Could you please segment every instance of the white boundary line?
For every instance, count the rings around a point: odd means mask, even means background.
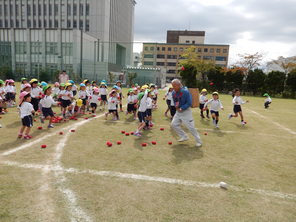
[[[272,120],[271,119],[264,116],[255,111],[251,110],[249,110],[249,111],[263,119],[267,120],[283,130],[288,132],[289,133],[293,135],[296,135],[296,132],[284,126],[279,123]]]
[[[151,182],[156,182],[176,185],[191,186],[199,187],[204,188],[220,188],[219,184],[211,183],[200,182],[188,180],[177,179],[161,177],[156,177],[138,174],[132,174],[109,171],[84,170],[73,168],[63,168],[59,166],[46,165],[36,164],[22,164],[17,162],[9,161],[3,161],[0,163],[9,166],[13,166],[21,168],[43,170],[48,171],[48,170],[56,172],[70,173],[73,174],[89,174],[97,176],[110,177],[123,179],[136,180]],[[239,192],[244,192],[260,194],[260,195],[267,196],[284,199],[296,200],[296,194],[289,194],[285,193],[266,190],[249,188],[241,188],[237,186],[230,185],[228,189]]]

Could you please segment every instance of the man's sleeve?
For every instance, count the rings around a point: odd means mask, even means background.
[[[190,106],[191,108],[192,102],[192,98],[190,92],[189,94],[189,90],[188,92],[187,90],[183,92],[183,94],[185,102],[180,108],[183,110],[185,110],[189,108]]]

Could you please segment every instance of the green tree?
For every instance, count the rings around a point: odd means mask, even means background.
[[[15,77],[12,71],[11,67],[7,66],[4,66],[0,68],[0,79],[4,79],[2,80],[9,79],[14,79]]]
[[[51,80],[51,72],[50,74],[49,70],[45,69],[42,69],[39,74],[39,76],[40,80],[38,81],[43,81],[47,82]]]
[[[242,87],[242,83],[244,78],[244,72],[240,69],[235,68],[233,69],[229,69],[225,74],[225,85],[227,90],[230,91],[234,89],[235,88],[240,88]]]
[[[262,91],[264,86],[264,83],[266,76],[262,70],[260,69],[256,69],[254,70],[250,70],[246,80],[247,87],[247,91],[249,91],[253,93],[253,95],[256,95],[257,93]]]
[[[277,94],[281,94],[284,90],[285,75],[285,73],[284,72],[276,71],[271,71],[267,76],[265,82],[265,88],[274,95]]]
[[[296,90],[296,69],[292,70],[288,75],[288,77],[286,83],[290,90],[292,94],[293,98],[295,98]]]
[[[137,73],[135,72],[128,72],[128,77],[127,75],[128,79],[128,84],[130,88],[134,83],[134,81],[137,77]]]
[[[213,83],[213,86],[211,86],[212,90],[216,90],[221,91],[224,89],[224,85],[225,77],[224,72],[223,72],[221,67],[216,66],[216,67],[211,69],[207,72],[208,80]]]

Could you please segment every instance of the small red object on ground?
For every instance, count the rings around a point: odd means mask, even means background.
[[[142,143],[142,147],[146,147],[148,145],[146,143]]]
[[[129,133],[132,135],[134,135],[134,132]]]
[[[127,136],[130,136],[130,134],[128,133],[124,134]]]
[[[59,132],[59,135],[63,135],[64,133],[63,132]]]
[[[155,141],[150,142],[154,145],[156,145],[158,143]]]
[[[204,135],[208,135],[207,131],[206,133],[205,131]]]
[[[164,131],[164,128],[160,128],[161,131]]]
[[[122,143],[123,142],[119,141],[118,140],[117,145],[121,145]]]
[[[38,130],[42,130],[43,128],[42,127],[38,127]]]
[[[122,135],[123,134],[127,133],[125,131],[121,131]]]
[[[172,142],[168,142],[168,145],[172,145]]]
[[[47,145],[41,145],[42,150],[43,149],[47,148]]]
[[[72,133],[76,132],[74,131],[76,130],[71,130]]]

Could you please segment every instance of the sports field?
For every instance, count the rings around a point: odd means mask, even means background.
[[[225,95],[219,96],[226,110],[221,112],[220,129],[214,129],[210,121],[200,119],[199,110],[194,108],[195,123],[203,141],[202,148],[196,148],[193,139],[183,143],[178,143],[176,135],[170,130],[170,119],[164,117],[166,105],[162,98],[165,91],[161,91],[158,110],[153,113],[154,128],[143,133],[141,138],[125,135],[120,131],[133,132],[138,124],[133,118],[122,113],[118,122],[104,120],[103,112],[98,112],[96,116],[86,115],[78,119],[55,125],[54,129],[47,130],[45,123],[42,131],[36,128],[43,125],[37,121],[32,130],[33,139],[28,141],[16,139],[21,123],[15,109],[9,109],[9,113],[1,116],[0,123],[4,126],[0,130],[0,221],[138,221],[263,221],[296,221],[296,122],[295,114],[296,100],[274,99],[269,110],[263,108],[263,98],[243,97],[251,102],[243,106],[247,126],[241,126],[239,119],[227,119],[228,114],[232,111],[231,96]],[[226,182],[229,186],[227,190],[219,188],[220,181]],[[106,147],[107,141],[113,142],[113,147]],[[47,145],[47,149],[41,149],[41,145]],[[142,147],[142,143],[148,143],[147,147]],[[59,114],[59,108],[54,109]],[[122,145],[116,145],[119,140]],[[152,140],[157,145],[151,145]]]

